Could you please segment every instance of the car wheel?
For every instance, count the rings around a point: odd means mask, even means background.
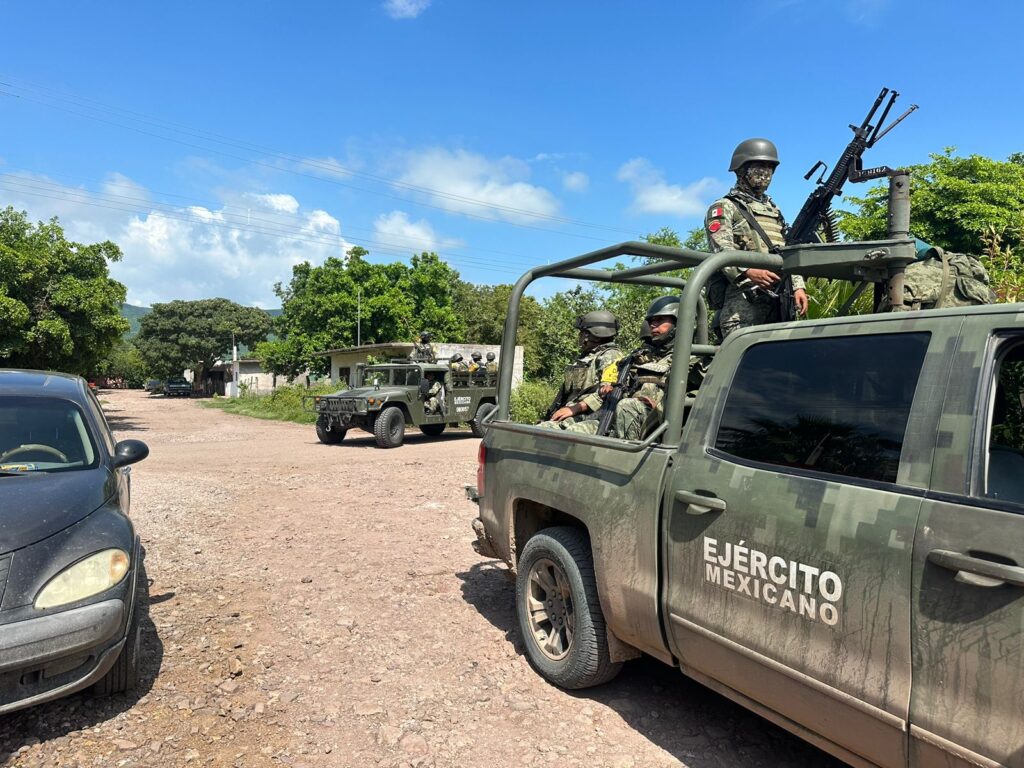
[[[474,436],[482,438],[486,430],[486,425],[482,422],[491,412],[495,410],[496,405],[492,403],[481,403],[477,409],[475,417],[470,423],[471,429]]]
[[[316,434],[321,443],[328,444],[338,444],[343,440],[348,430],[332,428],[327,420],[322,417],[318,417],[316,424]]]
[[[126,641],[115,663],[100,680],[95,683],[92,689],[93,695],[104,696],[133,690],[136,686],[138,678],[139,662],[141,654],[141,631],[139,619],[139,606],[136,607],[126,635]]]
[[[422,433],[428,436],[438,436],[443,433],[447,424],[441,423],[439,424],[428,424],[420,425],[419,428]]]
[[[516,589],[516,608],[518,628],[524,644],[527,658],[536,671],[551,683],[567,689],[580,689],[598,685],[615,678],[623,664],[610,661],[605,621],[600,607],[589,540],[584,530],[568,527],[554,527],[541,530],[527,541],[517,566]]]
[[[391,407],[380,413],[374,422],[374,434],[378,447],[385,448],[393,448],[401,445],[404,438],[405,419],[402,410],[397,407]]]

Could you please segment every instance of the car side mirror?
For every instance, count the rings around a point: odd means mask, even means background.
[[[149,454],[149,448],[144,442],[133,439],[129,439],[117,442],[114,449],[113,466],[116,468],[124,467],[138,462],[146,458]]]

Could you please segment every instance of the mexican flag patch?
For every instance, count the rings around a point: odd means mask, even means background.
[[[710,214],[711,218],[724,218],[724,209],[719,206],[712,208]]]

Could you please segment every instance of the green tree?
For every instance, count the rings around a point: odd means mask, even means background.
[[[90,372],[128,329],[128,322],[121,317],[119,308],[126,296],[125,286],[109,277],[108,265],[121,259],[121,250],[112,242],[84,245],[67,240],[57,219],[32,225],[25,214],[8,207],[0,212],[0,361],[5,366],[61,370],[80,374]]]
[[[981,254],[985,235],[992,227],[1002,237],[1005,245],[1015,250],[1024,241],[1024,154],[1015,153],[1004,162],[978,155],[955,156],[955,148],[948,148],[942,153],[932,154],[930,163],[911,166],[911,231],[919,238],[953,252]],[[840,229],[849,239],[860,240],[884,238],[887,232],[887,186],[879,185],[868,190],[863,197],[849,196],[846,201],[856,206],[856,210],[839,212]]]
[[[307,369],[320,373],[328,371],[329,359],[314,354],[327,349],[354,346],[358,341],[364,344],[412,340],[421,329],[432,332],[436,342],[461,338],[464,326],[456,308],[458,273],[434,253],[426,252],[413,256],[409,265],[403,263],[375,264],[367,261],[368,251],[354,246],[344,259],[330,258],[316,268],[305,262],[294,267],[291,281],[287,285],[277,284],[274,291],[282,299],[282,314],[275,320],[274,329],[280,339],[256,346],[255,354],[269,370],[290,378]]]
[[[149,368],[137,346],[131,340],[121,339],[114,346],[106,356],[98,362],[94,371],[97,375],[111,379],[121,379],[125,386],[132,388],[141,387],[146,380]]]
[[[503,336],[509,301],[513,286],[509,284],[489,285],[476,285],[462,282],[458,287],[456,308],[464,324],[463,342],[471,344],[500,344]],[[534,297],[524,296],[521,301],[516,343],[523,346],[525,376],[534,377],[541,375],[544,351],[541,331],[543,312],[541,305]]]
[[[267,337],[270,326],[270,317],[261,309],[242,306],[221,297],[195,301],[175,301],[154,305],[151,312],[142,318],[140,330],[136,343],[151,372],[161,377],[180,375],[183,370],[191,368],[209,369],[216,361],[230,354],[233,340],[250,347]]]

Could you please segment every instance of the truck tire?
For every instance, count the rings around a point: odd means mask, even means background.
[[[374,434],[377,446],[383,448],[393,448],[398,447],[402,444],[404,437],[405,420],[403,411],[397,407],[390,407],[380,413],[377,417],[374,424]]]
[[[93,685],[92,692],[94,696],[105,696],[130,691],[136,687],[138,679],[139,664],[141,653],[141,632],[139,620],[139,607],[136,605],[131,622],[128,627],[125,643],[117,659],[104,676]]]
[[[589,539],[584,531],[570,527],[552,527],[540,531],[527,541],[518,563],[516,582],[516,606],[517,622],[528,660],[535,670],[548,681],[560,687],[573,690],[599,685],[615,678],[623,664],[610,661],[605,622],[600,606]]]
[[[488,416],[491,412],[495,410],[496,405],[492,403],[481,403],[478,407],[475,417],[470,423],[471,429],[474,436],[482,438],[486,432],[486,427],[483,423],[484,418]]]
[[[328,422],[321,418],[318,418],[316,424],[316,434],[321,443],[328,444],[339,444],[344,438],[347,431],[330,427]]]
[[[420,431],[424,434],[431,437],[438,436],[444,432],[446,425],[447,424],[442,423],[438,424],[425,424],[419,426]]]

